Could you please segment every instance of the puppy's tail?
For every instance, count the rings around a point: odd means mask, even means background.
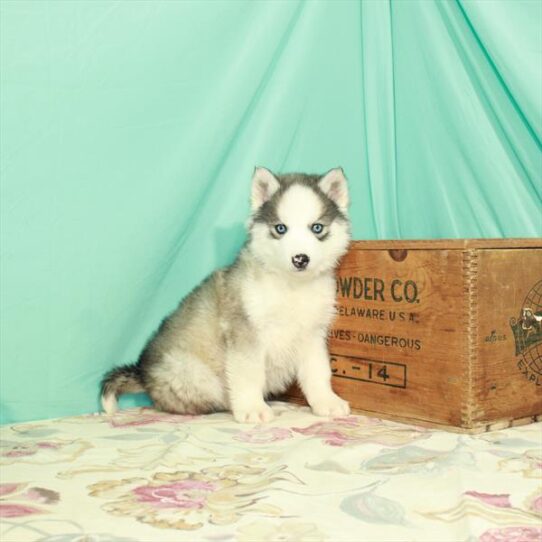
[[[108,414],[113,414],[117,409],[117,398],[124,393],[136,393],[144,390],[141,378],[141,371],[138,364],[130,364],[115,368],[104,375],[101,384],[101,401],[104,411]]]

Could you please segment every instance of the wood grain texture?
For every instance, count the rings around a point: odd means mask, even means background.
[[[535,237],[533,238],[486,239],[448,239],[428,240],[424,239],[402,240],[398,241],[394,240],[362,241],[357,240],[351,242],[350,250],[382,250],[393,249],[397,250],[406,249],[414,250],[427,249],[443,249],[454,250],[477,249],[504,248],[542,248],[542,238]]]
[[[337,316],[329,340],[330,352],[337,356],[348,356],[353,365],[359,360],[360,372],[366,372],[364,381],[348,380],[345,374],[335,373],[334,386],[356,409],[373,410],[376,402],[380,411],[387,414],[400,414],[407,417],[459,425],[461,421],[461,399],[463,383],[463,369],[460,357],[465,345],[461,330],[464,309],[462,291],[462,252],[443,250],[410,252],[404,260],[396,261],[385,251],[354,251],[350,252],[343,261],[338,275]],[[395,381],[401,373],[401,366],[406,374],[404,386]],[[346,365],[346,359],[339,357],[342,366]]]
[[[388,418],[451,428],[471,432],[478,432],[502,425],[508,426],[516,420],[531,420],[542,412],[542,377],[532,376],[542,365],[535,357],[542,352],[542,344],[518,355],[510,321],[519,318],[529,294],[542,278],[542,239],[514,240],[391,241],[354,242],[351,249],[343,259],[337,273],[337,315],[329,335],[333,388],[357,410]],[[300,401],[300,390],[291,390],[290,397]]]
[[[477,318],[477,346],[479,362],[476,368],[476,385],[475,389],[477,409],[475,419],[481,422],[505,417],[520,418],[542,413],[542,334],[538,325],[539,340],[533,341],[523,352],[517,353],[511,321],[520,319],[524,307],[542,312],[542,249],[504,249],[480,251],[478,271]],[[537,329],[534,322],[530,330],[526,330],[527,340],[536,338]],[[538,302],[538,308],[532,305],[531,301]]]

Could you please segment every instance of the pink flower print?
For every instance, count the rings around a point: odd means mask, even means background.
[[[536,527],[519,526],[517,527],[493,528],[486,531],[479,537],[479,542],[540,542],[542,539],[542,528]]]
[[[542,494],[536,497],[535,497],[531,503],[531,509],[535,512],[542,514]]]
[[[346,436],[338,432],[331,432],[326,435],[327,436],[326,443],[332,446],[344,446],[349,440]]]
[[[60,447],[61,446],[57,443],[47,442],[39,442],[35,445],[39,448],[42,449],[59,449]]]
[[[375,421],[359,416],[338,417],[330,421],[321,421],[304,428],[292,428],[295,432],[323,440],[325,444],[336,447],[353,446],[364,443],[375,443],[387,446],[400,446],[418,439],[427,438],[430,434],[425,430],[421,431],[415,428],[407,426],[402,426],[390,431],[389,427],[390,422]]]
[[[115,516],[130,516],[138,521],[161,528],[169,528],[187,530],[199,529],[205,524],[223,525],[235,523],[246,514],[258,514],[278,516],[282,515],[282,509],[268,503],[260,503],[269,487],[279,481],[291,481],[293,475],[284,470],[285,465],[272,469],[254,468],[233,464],[206,468],[199,473],[184,471],[154,473],[150,479],[134,478],[123,480],[105,480],[89,486],[91,496],[109,499],[102,508]]]
[[[1,453],[2,457],[8,457],[12,458],[23,457],[34,455],[37,453],[37,448],[32,448],[29,446],[21,445],[17,445],[8,450]]]
[[[56,443],[46,442],[35,442],[33,443],[20,443],[13,445],[5,451],[0,454],[4,457],[14,458],[21,457],[26,457],[31,456],[37,454],[39,450],[45,450],[47,449],[56,450],[60,448],[60,445]]]
[[[349,416],[344,416],[342,417],[337,417],[333,419],[333,423],[338,423],[345,426],[350,426],[354,427],[359,425],[359,424],[363,417]],[[380,420],[368,418],[363,418],[363,423],[367,425],[367,424],[371,425],[376,423]],[[324,423],[326,422],[321,422]]]
[[[0,502],[0,517],[5,518],[20,517],[40,513],[43,511],[27,505],[8,503]]]
[[[272,427],[261,428],[257,427],[247,431],[242,431],[237,434],[233,438],[240,441],[255,444],[264,444],[287,439],[292,438],[292,432],[288,429],[284,428]]]
[[[353,417],[349,418],[337,418],[332,421],[334,422],[318,422],[305,428],[294,428],[293,431],[306,435],[320,437],[325,439],[325,443],[332,446],[343,446],[349,442],[357,440],[357,434],[348,434],[348,430],[354,429],[358,427],[358,421]]]
[[[215,483],[196,480],[184,480],[177,482],[156,486],[144,486],[136,487],[133,491],[138,501],[151,504],[157,508],[169,508],[200,509],[204,507],[207,495],[218,488]]]
[[[157,423],[170,423],[175,424],[184,423],[195,418],[195,416],[189,415],[182,415],[170,414],[157,411],[150,408],[133,409],[117,412],[113,418],[110,421],[111,426],[115,428],[134,427],[147,425]]]
[[[24,487],[24,484],[10,483],[3,483],[1,484],[0,485],[0,497],[4,497],[5,496],[13,493],[17,491],[21,488]]]
[[[0,485],[0,517],[20,517],[35,514],[39,514],[47,512],[47,510],[27,504],[22,504],[19,502],[10,502],[7,500],[26,501],[31,501],[35,503],[56,504],[59,500],[59,494],[54,491],[37,487],[33,487],[26,489],[28,484],[24,483],[5,483]]]
[[[494,494],[480,493],[476,491],[468,491],[464,494],[474,497],[483,502],[487,504],[495,507],[504,508],[510,508],[511,504],[509,500],[509,494]]]

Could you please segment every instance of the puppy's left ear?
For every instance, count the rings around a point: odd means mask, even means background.
[[[349,199],[347,181],[343,169],[339,167],[331,170],[321,177],[318,183],[321,189],[331,200],[335,202],[341,211],[346,211],[349,204]]]
[[[252,210],[255,211],[261,207],[265,202],[269,200],[280,187],[280,184],[278,180],[271,171],[266,168],[260,167],[256,167],[253,174],[252,185],[251,202]]]

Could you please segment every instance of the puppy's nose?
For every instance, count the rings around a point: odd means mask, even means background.
[[[298,254],[293,257],[292,258],[292,262],[295,267],[300,270],[305,269],[307,266],[310,260],[309,256],[305,254]]]

